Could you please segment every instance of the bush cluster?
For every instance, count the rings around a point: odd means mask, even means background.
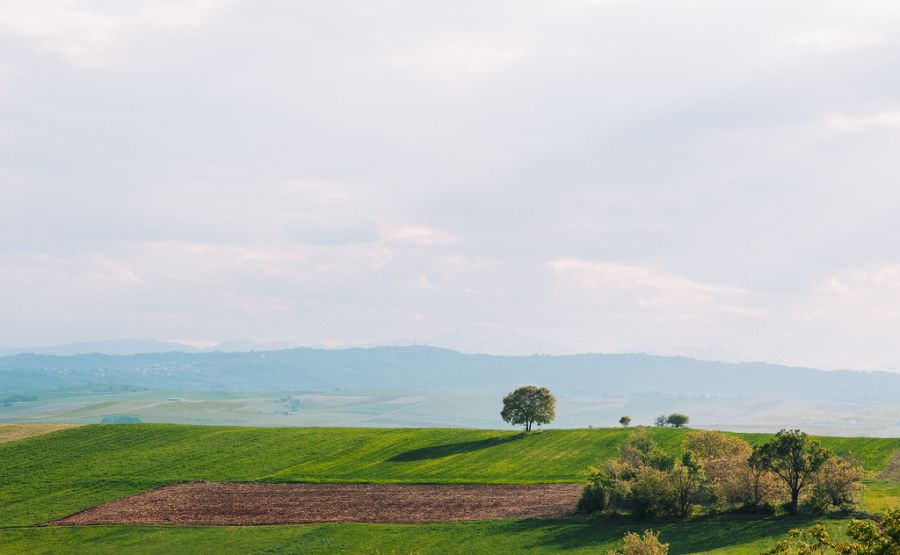
[[[900,507],[886,509],[882,516],[880,524],[872,521],[853,520],[846,531],[849,541],[837,541],[831,538],[824,526],[816,525],[807,530],[794,529],[790,531],[786,539],[779,540],[773,548],[767,551],[763,555],[821,554],[850,555],[894,555],[900,553]]]
[[[610,513],[627,512],[640,517],[686,516],[700,509],[766,511],[784,503],[789,511],[796,509],[793,491],[804,494],[805,507],[822,512],[833,507],[845,507],[853,503],[863,475],[862,467],[859,462],[827,453],[801,432],[782,432],[771,442],[754,448],[740,438],[713,431],[694,431],[687,434],[680,455],[674,456],[660,449],[645,429],[634,433],[621,445],[618,458],[591,469],[588,481],[582,492],[578,507],[581,513]],[[777,446],[786,443],[792,448],[786,456],[797,455],[791,460],[781,460]],[[800,484],[788,481],[798,473],[801,477]],[[790,465],[790,472],[781,473],[784,464]]]

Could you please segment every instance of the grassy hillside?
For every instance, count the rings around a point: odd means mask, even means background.
[[[52,527],[0,530],[0,553],[106,554],[137,553],[193,554],[200,553],[311,553],[320,554],[343,553],[460,553],[541,553],[556,552],[597,554],[618,547],[618,542],[627,531],[641,531],[649,527],[659,531],[662,540],[671,543],[670,555],[705,553],[749,555],[759,553],[791,528],[809,526],[813,520],[799,518],[756,518],[744,516],[722,516],[679,521],[661,522],[605,521],[599,523],[583,519],[470,522],[421,525],[325,524],[293,526],[227,527],[146,527],[124,526]],[[847,522],[824,521],[830,532],[840,538]]]
[[[583,479],[587,467],[614,454],[631,429],[555,430],[527,435],[505,431],[438,429],[290,428],[195,427],[172,425],[129,425],[125,426],[84,426],[0,445],[0,526],[36,524],[61,517],[96,504],[171,482],[201,480],[252,481],[456,482],[493,483],[577,482]],[[900,439],[823,438],[823,444],[840,452],[852,451],[872,473],[881,469],[900,446]],[[685,435],[683,430],[649,429],[658,442],[666,448],[675,451]],[[765,436],[752,435],[750,441],[758,441]]]

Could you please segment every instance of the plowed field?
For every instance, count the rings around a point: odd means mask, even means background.
[[[582,486],[578,484],[501,485],[471,484],[420,485],[416,484],[290,484],[198,482],[168,486],[96,506],[56,522],[65,525],[102,524],[209,525],[235,526],[240,525],[292,524],[322,522],[418,523],[446,521],[561,517],[573,514]]]

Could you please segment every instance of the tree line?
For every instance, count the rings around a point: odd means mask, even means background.
[[[640,430],[621,445],[619,458],[592,469],[578,507],[582,512],[627,511],[639,516],[684,516],[701,507],[710,506],[763,510],[781,505],[790,513],[797,512],[803,494],[807,494],[804,503],[820,511],[852,504],[865,472],[858,461],[829,452],[805,433],[798,430],[782,430],[767,442],[754,446],[740,438],[713,431],[694,431],[687,434],[680,456],[673,456],[660,449],[646,430]],[[526,433],[535,426],[554,420],[556,399],[547,388],[530,385],[518,388],[504,397],[501,418],[514,425],[524,425]],[[690,419],[686,414],[673,413],[656,418],[656,426],[684,427]],[[623,426],[629,426],[632,418],[623,415],[618,422]]]
[[[832,454],[806,434],[797,430],[782,430],[769,441],[754,447],[740,438],[713,431],[691,431],[685,438],[681,453],[676,456],[662,450],[645,429],[634,433],[620,446],[619,457],[592,469],[578,505],[579,511],[585,513],[630,513],[639,517],[684,516],[703,508],[726,510],[775,511],[779,506],[792,513],[798,510],[801,499],[810,510],[821,511],[836,507],[846,508],[853,503],[863,477],[863,467],[857,460]]]
[[[540,425],[550,423],[555,417],[556,398],[548,388],[528,385],[516,389],[505,396],[502,401],[501,419],[513,425],[523,425],[526,432],[531,431],[535,424]],[[689,416],[679,413],[673,413],[668,415],[662,415],[656,418],[655,425],[661,427],[669,426],[679,428],[686,426],[689,421]],[[630,416],[622,416],[618,422],[624,427],[628,427],[632,420]]]

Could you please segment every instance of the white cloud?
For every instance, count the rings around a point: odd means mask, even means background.
[[[721,302],[727,297],[731,298],[745,294],[747,292],[739,288],[709,284],[673,276],[645,266],[623,264],[614,262],[573,259],[560,259],[547,263],[565,284],[571,284],[595,299],[609,301],[626,300],[635,302],[642,308],[661,307],[688,309],[694,309],[698,306]]]
[[[381,235],[386,241],[391,242],[408,243],[425,246],[456,243],[460,240],[452,234],[442,231],[423,226],[413,225],[402,225],[388,224],[381,227]]]
[[[151,1],[139,3],[137,11],[131,11],[125,6],[113,13],[89,8],[74,0],[9,0],[0,5],[0,37],[4,36],[27,41],[41,51],[59,57],[77,68],[92,69],[105,69],[119,67],[131,62],[128,58],[129,44],[136,38],[149,36],[176,28],[190,28],[206,20],[210,13],[226,4],[205,0],[182,2],[167,2]]]
[[[843,132],[859,132],[872,129],[900,129],[900,110],[894,110],[892,111],[887,111],[868,116],[849,116],[842,113],[835,113],[828,116],[824,123],[825,128],[829,130]]]
[[[871,268],[846,270],[826,278],[814,287],[812,297],[806,301],[807,310],[803,313],[808,319],[823,318],[850,323],[852,321],[859,323],[868,322],[871,327],[880,328],[886,332],[892,328],[886,325],[892,320],[900,320],[900,264],[889,264]]]
[[[875,47],[883,42],[883,38],[875,33],[836,28],[824,29],[820,28],[792,33],[785,38],[786,42],[804,49],[813,50],[820,52],[829,52],[852,51]]]

